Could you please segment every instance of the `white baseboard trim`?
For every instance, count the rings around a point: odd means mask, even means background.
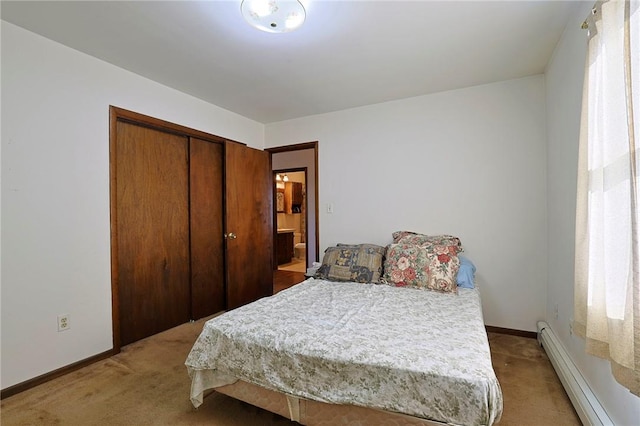
[[[594,426],[605,425],[614,425],[597,398],[583,377],[551,328],[546,322],[541,321],[537,323],[538,333],[538,341],[544,349],[548,356],[570,399],[579,417],[584,425]]]

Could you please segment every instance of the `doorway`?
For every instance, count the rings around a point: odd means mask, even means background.
[[[279,281],[286,281],[286,287],[304,280],[306,268],[310,267],[319,260],[319,230],[318,201],[318,142],[311,142],[265,149],[271,156],[272,169],[274,186],[274,211],[273,215],[274,241],[274,293],[278,290],[276,286]],[[304,175],[304,199],[305,213],[293,213],[293,207],[289,221],[293,220],[293,226],[286,218],[282,220],[286,213],[278,213],[278,196],[284,201],[284,193],[277,191],[277,174],[283,180],[286,173],[289,180],[292,173],[300,173]],[[295,228],[296,214],[301,224],[301,237],[304,241],[304,256],[302,250],[302,246],[295,247],[297,239],[293,235],[288,237],[292,239],[291,244],[283,243],[286,247],[293,246],[290,252],[293,260],[297,256],[304,259],[304,270],[299,267],[302,272],[280,270],[277,254],[278,227],[285,232]],[[279,225],[278,218],[279,214],[281,219]]]
[[[274,224],[277,234],[274,246],[276,259],[275,266],[279,270],[305,273],[308,263],[306,246],[307,242],[308,228],[307,224],[308,220],[307,191],[307,168],[284,169],[273,170],[275,191],[274,196],[276,207],[276,220]]]

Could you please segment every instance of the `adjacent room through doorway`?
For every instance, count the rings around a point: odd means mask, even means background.
[[[319,260],[318,189],[318,159],[317,142],[311,142],[266,149],[271,155],[274,193],[274,213],[273,217],[274,239],[274,293],[277,282],[283,281],[279,278],[286,278],[286,282],[295,284],[304,280],[306,270]]]
[[[276,219],[275,226],[277,234],[275,244],[275,248],[277,264],[277,269],[305,273],[307,266],[307,252],[306,248],[307,234],[307,204],[306,183],[307,167],[300,169],[273,170],[276,195],[274,198],[276,206]]]

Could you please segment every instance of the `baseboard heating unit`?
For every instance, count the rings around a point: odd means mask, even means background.
[[[546,322],[541,321],[537,323],[538,333],[538,341],[547,354],[569,397],[575,409],[583,424],[591,426],[602,425],[608,426],[613,424],[593,392],[571,359],[555,334]]]

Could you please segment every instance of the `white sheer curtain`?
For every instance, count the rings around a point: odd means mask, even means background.
[[[638,174],[640,154],[637,150],[640,118],[640,1],[611,0],[597,3],[588,19],[588,54],[585,72],[579,155],[576,232],[574,331],[585,339],[587,353],[610,360],[613,374],[617,381],[636,395],[640,395],[640,198]]]

